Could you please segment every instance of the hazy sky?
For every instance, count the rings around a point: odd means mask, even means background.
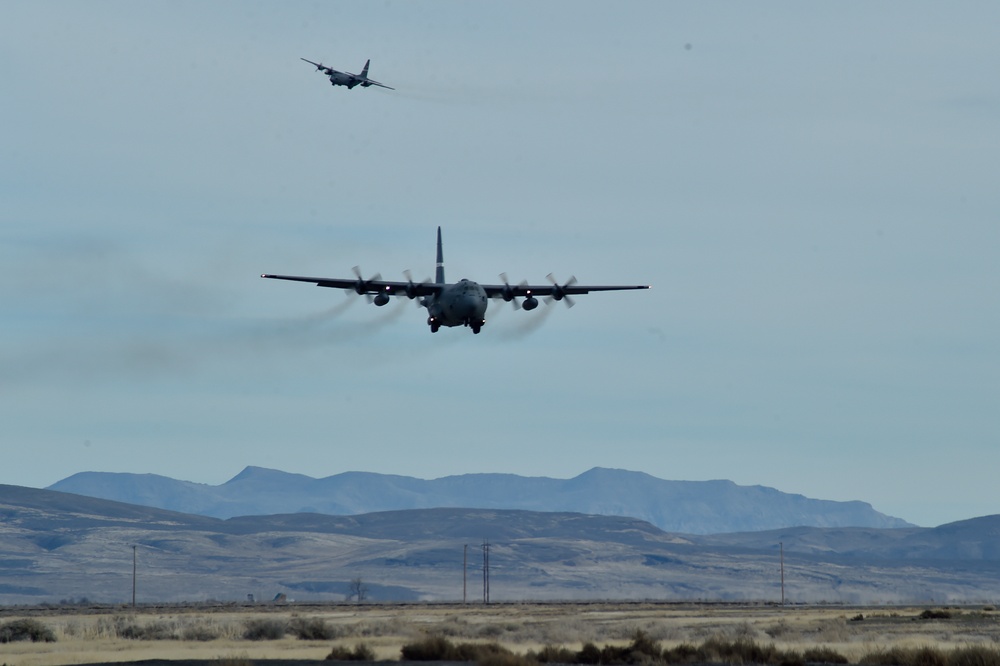
[[[726,479],[824,499],[869,501],[878,510],[926,526],[1000,512],[1000,298],[1000,44],[998,3],[605,2],[7,2],[0,23],[0,312],[0,482],[41,488],[81,470],[146,472],[217,485],[251,464],[321,477],[355,469],[430,478],[469,472],[503,472],[568,478],[595,466],[625,468],[675,480]],[[257,278],[262,272],[349,277],[354,264],[390,280],[433,275],[435,226],[443,226],[447,278],[544,282],[546,273],[587,283],[653,284],[652,291],[581,296],[571,311],[557,302],[528,314],[494,302],[481,335],[459,327],[430,334],[424,312],[405,300],[380,309],[340,291]],[[398,90],[334,88],[300,56],[355,73],[371,58],[370,76]]]

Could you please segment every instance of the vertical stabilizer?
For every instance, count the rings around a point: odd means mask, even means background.
[[[437,234],[437,256],[436,261],[435,282],[442,285],[445,281],[442,244],[441,227],[438,225]]]
[[[365,78],[367,78],[369,68],[370,60],[371,59],[367,60],[360,75],[360,77]]]

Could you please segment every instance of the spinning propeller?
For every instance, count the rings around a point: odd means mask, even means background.
[[[559,285],[551,272],[546,276],[553,285],[553,291],[551,295],[545,298],[548,303],[552,300],[559,301],[564,301],[567,307],[572,307],[574,302],[565,289],[575,284],[577,280],[575,276],[571,276],[564,285]]]
[[[503,290],[500,294],[500,296],[504,301],[512,303],[515,310],[519,310],[521,306],[516,299],[516,293],[513,287],[510,286],[506,272],[499,275],[504,286]],[[526,284],[526,281],[522,281],[521,285]]]
[[[518,287],[524,294],[523,299],[520,303],[517,301],[518,289],[516,289],[509,284],[507,274],[501,272],[500,277],[503,283],[503,288],[497,296],[505,301],[512,303],[515,310],[522,310],[529,311],[535,309],[538,304],[537,298],[533,296],[530,289],[526,289],[528,283],[525,279],[519,283]]]
[[[420,295],[418,289],[424,285],[429,283],[429,280],[424,280],[419,283],[414,283],[412,279],[412,274],[410,270],[406,268],[403,272],[407,280],[407,285],[404,291],[406,297],[411,300],[415,299]],[[423,301],[418,301],[416,306],[420,307],[424,305]]]
[[[370,303],[375,299],[369,291],[372,282],[381,280],[381,276],[378,272],[368,280],[363,279],[359,266],[354,266],[352,269],[357,278],[353,291],[359,295],[365,295]]]

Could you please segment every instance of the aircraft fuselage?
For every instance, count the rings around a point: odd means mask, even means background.
[[[329,79],[332,85],[342,85],[351,89],[361,82],[358,77],[350,74],[339,72],[334,72],[329,75]]]
[[[485,314],[488,304],[488,298],[485,290],[477,282],[463,279],[456,283],[445,287],[439,294],[427,299],[426,304],[429,313],[428,322],[433,332],[440,326],[470,326],[476,334],[485,322]]]

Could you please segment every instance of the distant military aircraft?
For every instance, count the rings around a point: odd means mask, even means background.
[[[392,295],[405,296],[411,300],[419,298],[418,305],[428,309],[427,323],[432,333],[437,332],[441,326],[468,326],[477,335],[485,323],[485,315],[488,303],[487,298],[499,298],[513,303],[515,309],[532,310],[539,305],[538,297],[543,296],[548,300],[563,301],[569,308],[574,304],[571,295],[580,295],[595,291],[650,289],[649,285],[629,286],[591,286],[577,285],[575,276],[560,286],[549,273],[550,284],[540,286],[526,284],[510,285],[505,275],[501,274],[502,285],[481,285],[466,278],[451,284],[445,282],[441,233],[439,226],[437,232],[437,258],[434,282],[414,283],[409,271],[405,271],[406,282],[383,281],[378,274],[367,280],[363,278],[358,266],[354,267],[355,279],[346,279],[265,274],[260,277],[311,283],[324,287],[339,288],[365,295],[377,306],[385,306]]]
[[[361,73],[359,74],[354,74],[346,72],[341,72],[325,66],[321,63],[316,63],[301,57],[300,59],[315,66],[317,70],[323,71],[329,78],[332,85],[342,85],[351,89],[356,86],[368,87],[373,85],[393,90],[395,89],[368,78],[368,72],[370,60],[367,60]]]

